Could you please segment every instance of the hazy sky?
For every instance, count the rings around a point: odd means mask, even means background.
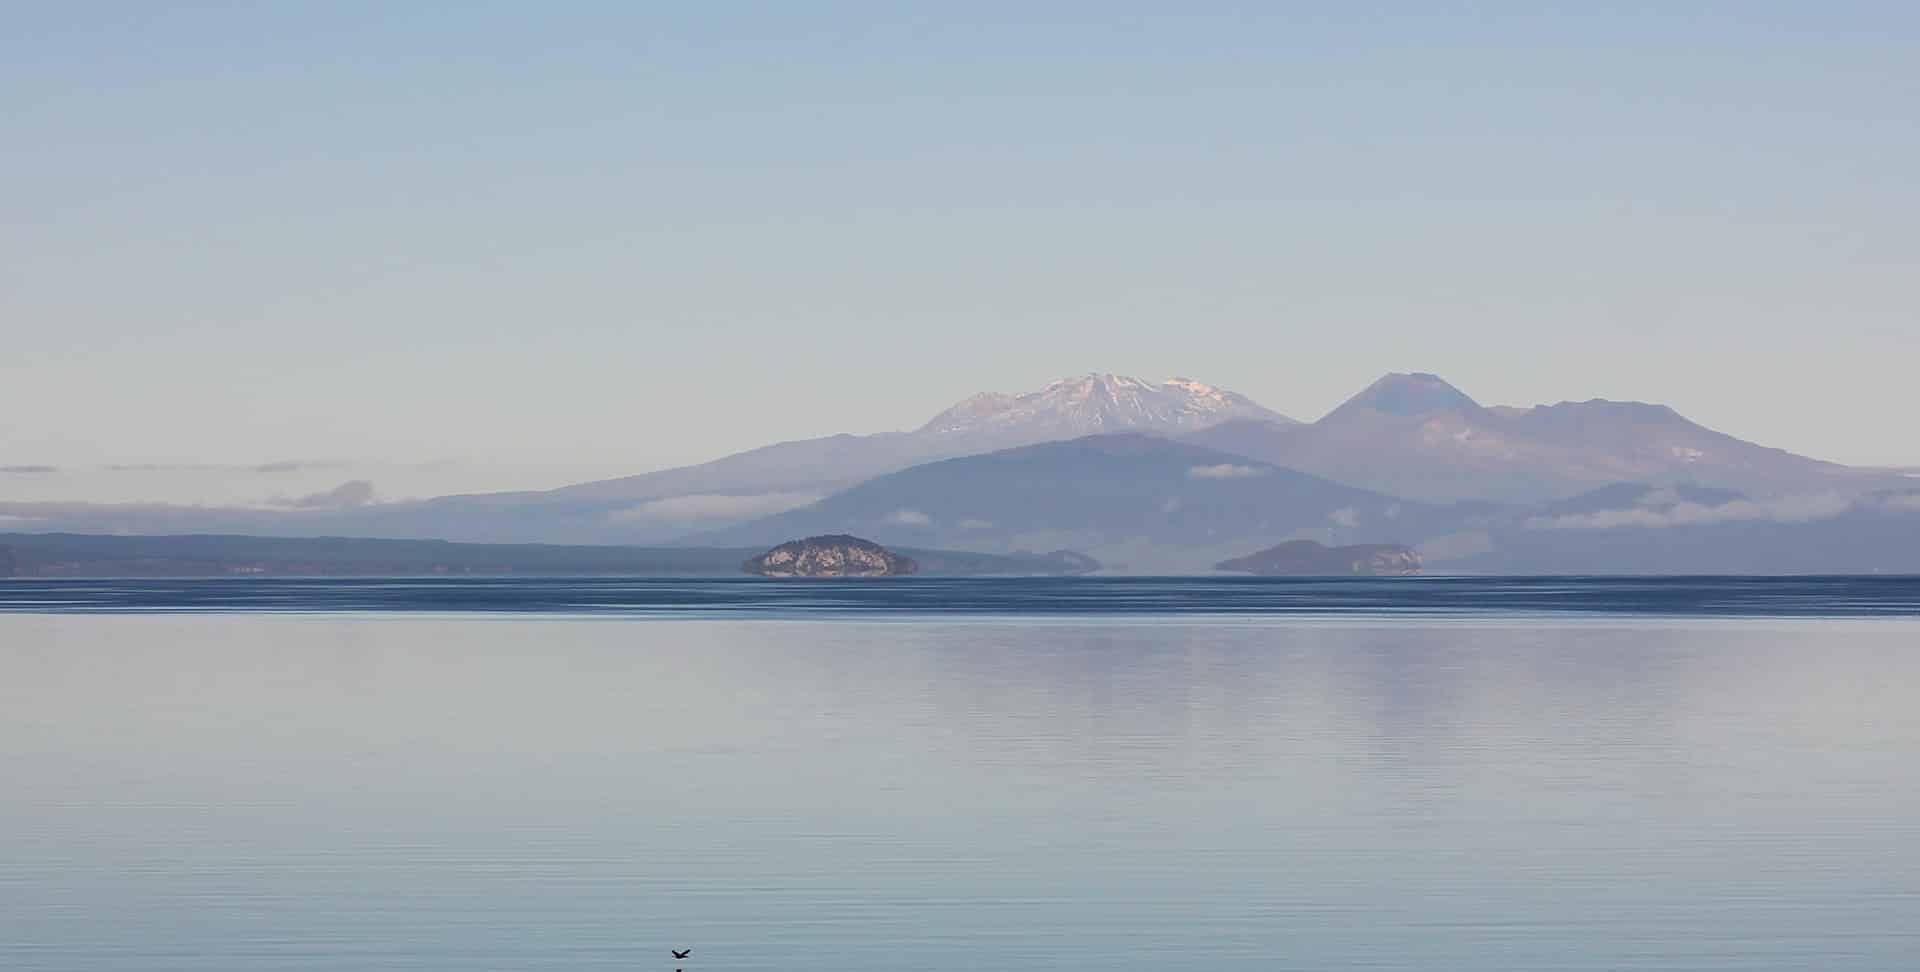
[[[49,3],[11,5],[0,39],[0,465],[247,464],[296,459],[437,470],[474,487],[641,471],[785,438],[910,426],[978,389],[1019,390],[1086,370],[1202,378],[1311,420],[1386,370],[1435,370],[1488,404],[1610,397],[1659,401],[1734,435],[1846,462],[1920,463],[1920,314],[1920,4],[1587,4],[1554,14],[1523,4],[1133,4]]]

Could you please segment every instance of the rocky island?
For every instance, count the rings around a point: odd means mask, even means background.
[[[1217,570],[1242,572],[1265,576],[1407,576],[1421,573],[1422,563],[1419,554],[1410,547],[1391,544],[1370,544],[1330,547],[1311,540],[1289,541],[1248,556],[1223,561],[1215,565]]]
[[[918,570],[918,564],[911,559],[892,553],[876,543],[849,535],[823,535],[787,542],[745,562],[742,567],[745,572],[770,577],[874,577],[912,574]]]

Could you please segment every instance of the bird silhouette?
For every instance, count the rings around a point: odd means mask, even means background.
[[[684,951],[669,949],[675,959],[685,959],[689,957],[691,950],[690,948]]]

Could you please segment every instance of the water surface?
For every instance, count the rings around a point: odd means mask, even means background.
[[[0,617],[0,964],[7,970],[534,969],[1791,969],[1910,970],[1920,957],[1920,621],[1886,617],[1801,617],[1732,612],[1253,610],[1185,602],[1163,610],[915,613],[806,606],[791,613],[577,609],[463,614],[449,609],[224,611],[210,604],[17,611]],[[793,598],[841,598],[830,588],[788,585]],[[689,963],[670,962],[667,946],[695,947]]]

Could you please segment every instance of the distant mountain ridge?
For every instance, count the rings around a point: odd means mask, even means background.
[[[1529,503],[1567,496],[1594,486],[1621,481],[1699,484],[1759,493],[1779,493],[1814,488],[1843,488],[1866,479],[1848,468],[1743,441],[1689,421],[1667,406],[1595,399],[1526,408],[1486,407],[1434,374],[1388,374],[1311,425],[1229,421],[1184,436],[1185,440],[1371,489],[1434,503],[1469,499]]]
[[[1250,552],[1249,544],[1309,538],[1331,543],[1419,543],[1434,565],[1481,555],[1503,535],[1510,550],[1569,537],[1528,526],[1577,515],[1550,507],[1612,483],[1681,490],[1677,516],[1639,502],[1596,518],[1600,521],[1736,519],[1755,502],[1814,494],[1823,502],[1915,486],[1909,471],[1852,469],[1757,445],[1697,425],[1665,406],[1595,399],[1523,408],[1483,405],[1435,374],[1389,373],[1309,425],[1232,392],[1182,377],[1158,382],[1093,372],[1022,393],[971,395],[911,430],[782,442],[691,466],[537,492],[479,494],[331,509],[278,509],[3,502],[0,521],[25,530],[144,534],[210,533],[647,546],[689,542],[763,545],[813,533],[861,530],[886,541],[985,553],[1086,549],[1117,569],[1197,569]],[[1893,511],[1870,506],[1856,518],[1863,522]],[[1738,500],[1684,490],[1720,490]],[[993,462],[950,464],[992,455]],[[1332,506],[1319,500],[1347,490]]]
[[[928,462],[1092,434],[1127,431],[1174,435],[1237,419],[1292,425],[1295,420],[1258,404],[1244,395],[1183,377],[1155,383],[1124,375],[1090,373],[1052,382],[1038,390],[1016,394],[980,393],[958,402],[911,431],[859,435],[843,434],[773,444],[697,465],[565,487],[543,493],[519,494],[510,502],[555,514],[570,506],[584,510],[583,522],[567,538],[584,542],[595,528],[624,542],[653,542],[802,505],[876,476]],[[436,499],[437,513],[461,516],[466,509],[491,507],[498,498],[479,496]],[[487,539],[524,540],[537,538],[514,534]]]
[[[761,552],[752,548],[577,546],[529,544],[468,544],[426,540],[295,538],[220,535],[128,536],[0,533],[0,577],[38,577],[409,576],[516,575],[542,577],[573,576],[731,576],[739,572],[742,559]],[[1099,563],[1077,552],[1006,556],[967,551],[913,549],[892,551],[925,573],[948,576],[1070,575],[1097,570]]]
[[[1118,570],[1175,572],[1204,571],[1221,558],[1243,553],[1258,540],[1270,545],[1303,533],[1325,540],[1398,542],[1401,537],[1421,538],[1455,530],[1467,512],[1426,506],[1191,444],[1138,433],[1120,433],[1043,443],[920,465],[876,478],[808,506],[691,537],[690,542],[729,546],[773,542],[797,535],[851,532],[887,545],[932,546],[1002,552],[1067,548],[1083,551]]]
[[[1184,378],[1155,383],[1129,376],[1093,373],[1056,380],[1037,390],[1014,394],[982,393],[954,404],[911,431],[832,435],[772,444],[699,464],[539,491],[458,495],[332,511],[301,510],[297,514],[213,508],[22,503],[16,516],[57,529],[142,533],[211,532],[436,539],[497,543],[660,544],[805,505],[870,479],[923,463],[1096,433],[1126,431],[1175,436],[1234,419],[1289,425],[1293,420],[1232,391]]]
[[[794,490],[846,484],[916,463],[1092,434],[1126,431],[1178,434],[1237,419],[1292,424],[1294,420],[1259,405],[1244,395],[1178,377],[1158,384],[1127,376],[1091,372],[1083,376],[1056,380],[1036,391],[1014,394],[978,393],[946,409],[912,431],[854,435],[843,434],[775,444],[694,466],[571,486],[551,492],[554,496],[646,499],[698,490]]]

